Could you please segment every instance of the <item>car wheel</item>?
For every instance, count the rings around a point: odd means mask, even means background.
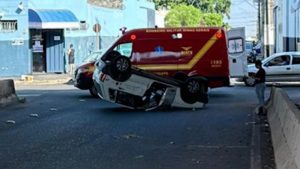
[[[94,85],[90,88],[89,87],[89,91],[92,96],[96,98],[100,97],[99,96],[97,91]]]
[[[187,79],[188,79],[187,73],[186,75],[184,72],[179,72],[175,73],[176,74],[172,77],[175,79],[183,82]]]
[[[129,79],[131,75],[131,63],[128,57],[124,56],[121,56],[117,57],[113,60],[112,61],[110,67],[110,75],[114,80],[118,81],[123,82]]]
[[[181,89],[181,96],[183,101],[187,103],[192,104],[198,101],[201,94],[204,93],[205,93],[205,87],[204,83],[202,83],[197,79],[192,77],[185,80],[184,84]]]
[[[255,84],[255,79],[250,77],[245,77],[244,80],[244,82],[246,86],[251,86],[252,88]]]
[[[122,55],[117,51],[113,51],[115,50],[111,51],[107,54],[106,60],[111,61],[112,61],[116,58]]]

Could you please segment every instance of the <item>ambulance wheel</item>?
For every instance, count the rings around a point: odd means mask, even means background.
[[[198,101],[199,96],[204,88],[203,86],[198,79],[191,77],[187,79],[186,79],[183,86],[182,85],[181,92],[181,96],[183,101],[190,104],[193,104]]]
[[[110,66],[110,75],[114,80],[118,81],[123,82],[129,79],[131,75],[131,63],[128,57],[124,56],[119,56],[115,58],[114,57],[114,61],[113,59]]]

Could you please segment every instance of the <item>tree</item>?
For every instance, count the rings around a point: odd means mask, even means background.
[[[186,2],[185,2],[186,0],[152,0],[155,4],[156,9],[162,8],[166,8],[168,9],[176,5],[182,4],[186,4]]]
[[[203,26],[223,26],[223,16],[221,14],[213,13],[204,13],[202,14],[201,15],[201,23],[203,23]]]
[[[168,27],[185,27],[190,26],[188,27],[201,26],[222,26],[223,24],[223,17],[221,14],[213,13],[201,13],[199,9],[198,9],[193,6],[181,5],[177,5],[172,8],[166,16],[165,19],[165,26]]]
[[[165,26],[168,27],[178,27],[195,26],[199,26],[201,13],[198,9],[190,5],[190,6],[185,5],[181,4],[183,5],[178,5],[173,7],[166,16],[165,19]]]
[[[154,4],[155,2],[156,9],[163,8],[163,7],[168,9],[180,4],[191,5],[199,9],[200,9],[201,12],[206,13],[216,13],[220,14],[225,15],[228,17],[229,17],[230,8],[231,4],[231,0],[153,0]]]

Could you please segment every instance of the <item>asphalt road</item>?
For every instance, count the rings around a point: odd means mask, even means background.
[[[49,86],[17,87],[18,95],[28,98],[25,104],[19,104],[0,109],[0,169],[65,169],[69,168],[76,169],[180,169],[251,169],[255,160],[255,138],[253,118],[256,101],[254,89],[240,86],[229,88],[221,88],[210,91],[210,101],[205,108],[196,110],[188,109],[172,109],[149,111],[150,112],[128,110],[107,102],[90,97],[88,91],[82,91],[67,85]],[[6,120],[14,120],[15,124],[10,123]]]

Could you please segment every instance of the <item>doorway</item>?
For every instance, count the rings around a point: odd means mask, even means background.
[[[31,31],[30,29],[32,50],[33,62],[33,72],[57,73],[64,73],[65,62],[64,55],[64,34],[63,29],[32,29]]]

